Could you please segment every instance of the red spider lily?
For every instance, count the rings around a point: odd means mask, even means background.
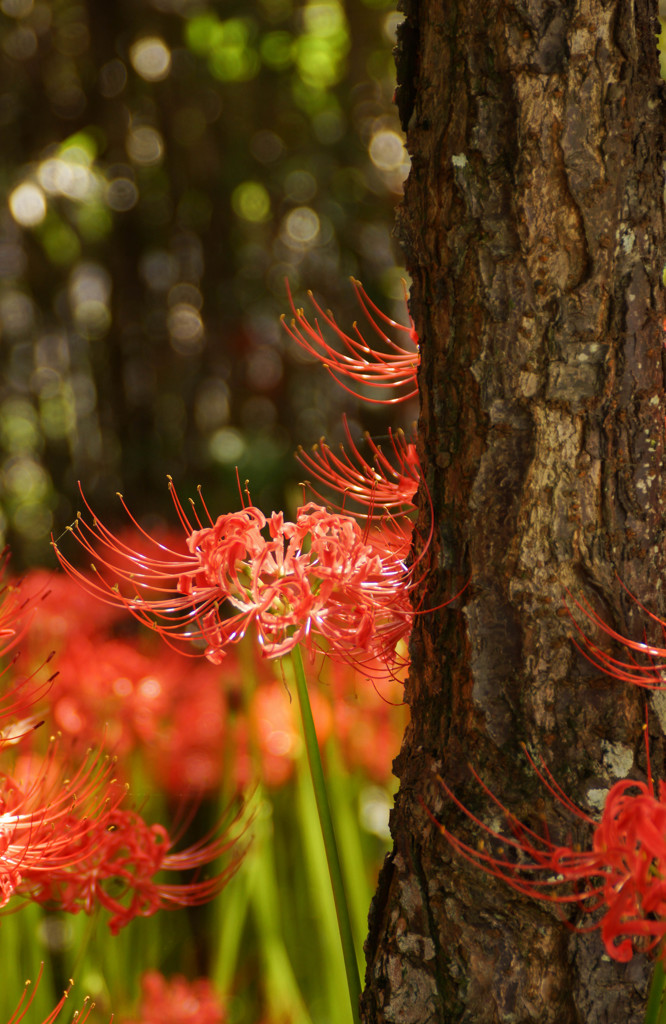
[[[13,776],[0,779],[0,907],[7,906],[13,896],[51,905],[67,912],[92,911],[100,904],[113,913],[108,925],[114,933],[136,916],[147,916],[162,908],[198,904],[216,896],[240,861],[238,855],[227,868],[211,877],[184,884],[163,883],[158,877],[160,872],[198,870],[229,851],[235,842],[225,835],[208,837],[182,851],[174,852],[175,842],[160,825],[148,826],[137,812],[119,808],[127,790],[109,778],[114,762],[99,755],[89,757],[70,779],[56,761],[56,743],[36,772],[32,757]],[[20,771],[30,780],[26,784],[19,781]]]
[[[345,500],[350,499],[370,513],[414,508],[413,500],[421,478],[421,471],[415,443],[408,442],[402,431],[395,433],[389,432],[389,450],[394,458],[387,457],[381,446],[377,444],[366,433],[366,441],[371,453],[370,461],[362,455],[352,438],[346,419],[344,425],[350,455],[341,444],[339,456],[334,454],[323,438],[310,454],[299,448],[297,455],[298,461],[317,479],[342,494]],[[315,496],[321,497],[309,482]]]
[[[358,281],[352,280],[354,290],[369,326],[384,348],[375,348],[367,342],[357,324],[353,325],[353,337],[340,329],[330,311],[326,312],[308,292],[310,299],[321,319],[331,330],[341,345],[341,350],[328,342],[324,336],[318,318],[311,325],[302,309],[296,309],[287,283],[289,300],[294,317],[289,324],[284,316],[282,322],[289,335],[311,355],[320,360],[331,375],[342,387],[357,398],[375,403],[392,404],[410,399],[418,394],[416,376],[419,360],[418,338],[408,311],[410,327],[399,324],[383,313],[369,298]],[[394,389],[398,393],[390,398],[367,397],[345,383],[345,379],[373,388]],[[386,332],[387,328],[408,338],[404,346],[393,340]]]
[[[241,855],[237,856],[226,868],[210,877],[185,883],[167,883],[156,878],[160,873],[198,870],[228,853],[237,841],[225,834],[205,837],[184,850],[173,852],[175,842],[161,825],[148,826],[136,811],[116,809],[106,818],[104,830],[97,835],[96,840],[79,858],[78,862],[28,879],[31,898],[36,902],[56,905],[66,912],[76,913],[83,910],[90,915],[98,905],[110,911],[109,927],[113,935],[137,916],[148,917],[160,910],[199,905],[207,902],[220,892],[240,863]]]
[[[35,727],[37,721],[35,717],[27,717],[28,709],[47,693],[55,676],[39,679],[40,672],[52,658],[52,652],[45,658],[37,670],[27,675],[17,675],[16,668],[20,653],[15,650],[17,644],[26,637],[33,620],[36,601],[44,598],[43,588],[33,589],[29,597],[25,592],[24,580],[9,582],[5,580],[8,556],[7,551],[0,554],[0,657],[13,653],[11,657],[0,669],[0,680],[7,676],[13,677],[6,691],[0,695],[0,748],[14,742]]]
[[[190,981],[180,975],[167,979],[157,971],[153,970],[145,973],[142,979],[142,996],[136,1021],[127,1020],[124,1024],[223,1024],[226,1014],[211,982],[206,978],[201,978]]]
[[[571,617],[581,641],[573,640],[574,646],[595,666],[612,677],[647,689],[666,690],[666,646],[631,640],[613,629],[586,602],[577,600],[567,592],[574,605],[594,625],[613,640],[625,646],[629,651],[650,658],[650,664],[642,665],[632,656],[630,662],[616,658],[596,644]],[[647,610],[643,604],[627,591],[639,608],[653,621],[658,624],[666,637],[666,622]]]
[[[412,617],[410,593],[415,584],[413,567],[405,566],[406,540],[401,532],[368,533],[355,519],[311,503],[299,508],[294,522],[285,521],[282,513],[273,513],[269,519],[253,506],[212,519],[204,506],[210,525],[204,526],[193,510],[194,524],[189,520],[170,481],[170,491],[187,538],[187,553],[181,554],[154,542],[160,557],[152,557],[121,542],[95,517],[90,524],[80,515],[71,530],[94,559],[95,582],[74,568],[55,547],[61,564],[88,589],[110,603],[122,606],[169,641],[205,640],[205,657],[219,665],[229,646],[238,642],[253,623],[265,658],[281,657],[300,643],[362,663],[378,657],[391,661],[398,642],[410,632]],[[150,537],[141,530],[142,540]]]
[[[8,691],[0,697],[0,723],[7,722],[0,729],[0,751],[6,746],[16,742],[41,724],[36,715],[28,715],[28,710],[42,697],[46,695],[55,677],[55,673],[39,682],[39,670],[26,677],[21,677],[12,683]],[[9,671],[15,667],[18,656],[14,656],[10,665],[0,672],[0,679]]]
[[[473,771],[474,777],[507,818],[513,838],[502,835],[483,823],[462,804],[442,779],[437,777],[443,789],[460,810],[503,847],[500,857],[485,851],[482,842],[477,849],[462,841],[441,824],[435,822],[452,847],[463,857],[494,877],[501,879],[523,895],[561,905],[574,905],[597,918],[592,925],[576,929],[583,931],[599,929],[607,952],[615,961],[628,962],[635,952],[647,952],[658,946],[666,934],[666,787],[660,782],[657,796],[650,775],[647,783],[625,779],[614,784],[608,793],[601,819],[597,824],[570,801],[548,773],[544,775],[536,769],[543,783],[570,812],[594,827],[591,848],[586,851],[554,844],[521,823],[508,811]]]
[[[0,907],[6,906],[14,894],[32,897],[35,881],[58,871],[75,868],[90,851],[96,847],[109,819],[125,795],[125,787],[119,785],[110,777],[114,766],[112,760],[99,756],[89,756],[73,775],[68,777],[67,768],[57,763],[57,742],[53,742],[46,758],[35,769],[35,759],[29,759],[13,775],[0,775]]]

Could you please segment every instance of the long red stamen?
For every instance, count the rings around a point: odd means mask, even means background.
[[[303,466],[312,473],[315,478],[359,505],[370,514],[376,514],[375,510],[407,509],[414,509],[413,500],[421,478],[420,467],[414,443],[408,442],[401,430],[395,434],[389,431],[389,444],[393,459],[387,457],[382,448],[367,435],[365,439],[370,453],[370,460],[364,457],[353,439],[346,418],[343,420],[349,453],[340,445],[340,455],[335,455],[323,439],[310,454],[299,448],[297,457]],[[318,492],[309,484],[314,494],[321,499]]]
[[[616,679],[636,685],[646,689],[659,690],[666,690],[666,647],[644,641],[636,641],[624,636],[609,625],[586,601],[576,599],[567,589],[567,594],[573,606],[580,611],[591,624],[616,642],[623,645],[630,653],[631,660],[623,660],[614,656],[594,642],[576,620],[568,608],[569,615],[580,640],[573,639],[573,644],[588,661],[603,672]],[[627,593],[641,610],[666,633],[666,622],[650,611],[624,587]],[[649,658],[650,664],[640,664],[633,653]]]
[[[416,373],[419,361],[418,339],[410,316],[410,327],[399,324],[381,312],[367,296],[359,282],[354,281],[354,288],[369,325],[387,351],[371,347],[366,341],[357,324],[353,328],[355,337],[351,337],[339,328],[332,314],[324,310],[309,293],[310,300],[321,318],[342,345],[342,351],[327,342],[318,321],[311,325],[303,311],[296,308],[287,281],[287,290],[293,318],[289,324],[283,316],[282,322],[289,335],[308,353],[321,361],[333,378],[346,390],[356,397],[373,403],[390,404],[407,400],[417,395]],[[399,393],[389,398],[378,398],[359,393],[347,384],[346,379],[371,388],[395,388]],[[392,339],[380,325],[378,320],[409,339],[405,347]]]

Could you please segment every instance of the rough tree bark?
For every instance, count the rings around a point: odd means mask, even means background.
[[[434,608],[469,579],[469,588],[453,606],[417,617],[407,695],[413,717],[397,766],[401,784],[392,820],[394,848],[384,867],[371,918],[363,1012],[365,1022],[423,1022],[628,1024],[642,1019],[651,965],[639,955],[627,966],[609,960],[597,934],[574,934],[548,906],[528,901],[455,856],[427,816],[424,806],[473,845],[480,834],[444,797],[433,777],[436,770],[483,820],[500,823],[467,770],[471,761],[513,813],[540,831],[547,820],[552,838],[589,840],[589,831],[562,812],[534,777],[521,750],[521,741],[540,753],[566,792],[593,814],[617,777],[645,773],[643,694],[592,669],[571,644],[572,625],[562,607],[566,588],[588,601],[616,628],[640,638],[645,619],[622,591],[618,577],[642,600],[663,613],[665,498],[662,268],[665,262],[663,206],[664,101],[658,66],[656,0],[445,0],[406,0],[398,57],[398,101],[413,163],[398,224],[413,282],[411,308],[422,342],[420,436],[435,518],[424,606]],[[664,768],[663,705],[651,697],[650,727],[656,774]]]

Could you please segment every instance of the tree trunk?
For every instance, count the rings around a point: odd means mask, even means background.
[[[412,313],[422,342],[420,452],[434,507],[434,530],[422,609],[440,609],[417,615],[407,691],[412,719],[397,766],[401,784],[392,820],[394,848],[385,865],[372,912],[363,1010],[365,1022],[423,1022],[627,1024],[642,1020],[651,965],[642,955],[623,965],[609,959],[597,931],[582,935],[567,927],[556,907],[526,899],[454,853],[427,812],[475,847],[483,835],[446,797],[434,776],[439,772],[465,805],[496,828],[508,828],[469,772],[470,762],[513,814],[542,834],[547,822],[552,841],[590,843],[590,829],[564,811],[539,782],[521,750],[522,743],[543,759],[567,795],[593,816],[617,777],[645,778],[643,692],[595,670],[574,648],[566,592],[589,603],[618,631],[641,639],[646,619],[618,581],[656,612],[663,612],[665,494],[662,270],[665,262],[663,207],[663,89],[658,68],[656,0],[489,0],[407,0],[398,54],[398,102],[413,163],[398,226],[412,280]],[[656,700],[650,719],[654,774],[663,770],[664,746]],[[440,606],[468,580],[469,586],[453,605]]]

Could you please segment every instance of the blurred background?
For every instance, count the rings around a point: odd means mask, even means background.
[[[353,431],[386,432],[387,414],[382,405],[362,409],[292,342],[278,319],[289,310],[285,278],[298,305],[308,306],[308,288],[347,330],[360,314],[348,277],[358,277],[381,309],[405,323],[405,304],[392,217],[409,166],[392,100],[394,77],[392,50],[399,16],[387,0],[220,0],[208,4],[199,0],[0,0],[0,361],[0,538],[11,543],[14,568],[50,560],[50,531],[59,534],[81,505],[76,482],[80,479],[95,510],[112,522],[121,518],[115,492],[121,490],[138,516],[172,519],[165,479],[171,473],[185,499],[201,484],[213,515],[238,506],[235,470],[251,480],[252,500],[266,511],[294,504],[300,474],[292,450],[340,433],[341,412],[348,412]]]

